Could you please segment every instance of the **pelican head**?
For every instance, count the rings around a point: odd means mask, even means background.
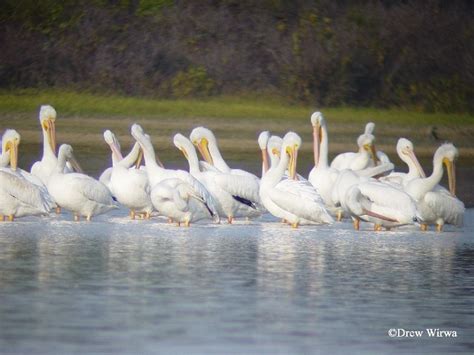
[[[318,166],[320,158],[320,145],[323,139],[322,134],[323,127],[326,125],[325,120],[321,112],[317,111],[311,115],[311,121],[313,128],[313,140],[314,156],[315,166]]]
[[[258,139],[258,144],[261,150],[265,150],[267,149],[267,145],[270,138],[270,132],[268,131],[263,131],[259,134]]]
[[[359,147],[360,150],[367,151],[371,156],[374,162],[377,164],[379,160],[376,154],[375,143],[374,145],[375,137],[371,134],[363,134],[358,137],[357,143]]]
[[[47,139],[49,144],[51,148],[54,153],[56,152],[56,139],[55,126],[55,122],[57,115],[56,110],[52,106],[48,105],[42,105],[40,109],[39,118],[41,125],[42,129],[46,134]]]
[[[16,130],[11,129],[7,129],[4,133],[2,137],[2,154],[8,153],[9,155],[10,166],[12,170],[16,170],[18,161],[18,146],[20,143],[20,136]]]
[[[183,135],[179,133],[177,133],[173,138],[173,142],[176,147],[182,152],[186,159],[189,159],[188,149],[194,149],[193,145],[189,139]]]
[[[109,130],[105,130],[103,135],[105,141],[109,146],[115,159],[119,161],[123,159],[123,157],[121,153],[121,148],[119,143],[114,133]]]
[[[290,179],[296,179],[296,170],[298,151],[302,143],[301,139],[297,133],[293,132],[289,132],[283,137],[282,154],[287,154],[290,158],[288,170]]]
[[[420,177],[426,177],[424,171],[414,153],[414,148],[412,142],[405,138],[400,138],[397,143],[396,149],[399,156],[402,160],[408,164],[407,158],[408,159],[412,162],[418,173]]]
[[[364,134],[373,134],[375,128],[375,124],[372,122],[368,122],[365,127]]]
[[[59,149],[58,154],[59,157],[64,157],[64,159],[70,163],[74,170],[78,172],[78,173],[82,173],[83,171],[76,159],[73,153],[73,147],[67,144],[62,144]]]
[[[455,196],[456,190],[455,160],[459,154],[457,148],[453,144],[449,143],[445,143],[438,148],[435,154],[434,160],[440,159],[446,167],[448,175],[448,180],[449,190],[452,195]]]
[[[267,148],[271,155],[275,156],[280,157],[281,148],[283,143],[283,139],[281,137],[273,135],[273,136],[270,137],[267,144]]]
[[[213,160],[209,150],[209,144],[217,145],[216,139],[212,131],[204,127],[197,127],[191,132],[190,137],[191,142],[196,146],[203,157],[209,164],[213,165]]]

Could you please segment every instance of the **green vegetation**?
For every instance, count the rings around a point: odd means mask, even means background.
[[[314,110],[321,110],[332,122],[347,123],[364,123],[371,120],[381,123],[401,125],[420,125],[440,124],[449,125],[474,124],[474,116],[467,114],[428,113],[394,109],[352,108],[348,107],[334,108],[319,108],[302,105],[290,104],[276,98],[265,97],[261,99],[245,97],[216,97],[199,100],[195,99],[162,99],[127,97],[114,95],[99,95],[95,94],[53,90],[42,91],[30,90],[8,92],[0,92],[0,114],[36,112],[39,106],[43,104],[52,104],[61,116],[77,116],[145,118],[195,118],[193,117],[224,119],[239,118],[306,121]]]

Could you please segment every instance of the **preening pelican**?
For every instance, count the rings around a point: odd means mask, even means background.
[[[142,154],[138,141],[127,156],[119,161],[115,160],[113,164],[110,180],[111,190],[119,203],[130,209],[130,216],[133,220],[137,214],[149,219],[153,210],[153,206],[150,196],[150,187],[146,170],[139,169]],[[109,144],[111,149],[118,158],[121,155],[117,148],[117,146],[112,138],[112,142]],[[109,142],[111,137],[106,133]],[[132,168],[135,163],[136,165]]]
[[[338,170],[349,169],[356,171],[362,170],[374,165],[370,164],[372,160],[378,161],[376,154],[374,143],[373,144],[375,137],[371,134],[363,134],[358,137],[357,143],[360,150],[356,153],[352,152],[342,153],[336,156],[331,163],[330,167]]]
[[[324,207],[323,202],[316,190],[309,184],[302,185],[299,181],[295,180],[296,173],[297,155],[298,150],[301,145],[301,139],[295,132],[289,132],[284,136],[280,160],[277,166],[272,168],[262,177],[260,189],[260,197],[266,209],[275,216],[287,221],[295,228],[300,224],[319,223],[332,223],[333,220]],[[289,174],[288,184],[293,184],[283,190],[279,185],[288,166]]]
[[[425,173],[418,160],[414,152],[414,148],[412,142],[405,138],[400,138],[397,143],[396,149],[397,153],[401,160],[407,164],[409,169],[407,173],[395,172],[390,173],[388,176],[381,177],[380,181],[392,183],[399,185],[403,187],[410,181],[415,178],[422,177],[422,178],[426,177]]]
[[[154,208],[164,215],[172,219],[179,224],[183,222],[185,226],[189,226],[193,222],[206,218],[217,218],[218,216],[214,200],[204,186],[187,172],[182,170],[177,170],[165,169],[159,166],[156,161],[155,154],[150,138],[144,134],[143,129],[138,124],[134,124],[131,129],[132,136],[137,140],[143,150],[149,182],[151,187],[151,198]]]
[[[235,187],[238,183],[238,196],[245,196],[245,199],[255,206],[261,205],[259,194],[260,179],[255,175],[241,169],[231,169],[224,160],[218,148],[217,141],[213,133],[209,129],[202,127],[197,127],[191,132],[190,139],[195,146],[196,146],[207,163],[213,166],[222,173],[226,174],[226,178],[222,177]],[[242,217],[255,217],[255,209],[249,210],[250,215],[242,215]],[[247,203],[245,200],[241,202]]]
[[[418,210],[420,214],[422,230],[427,230],[429,224],[436,224],[436,231],[441,231],[444,224],[451,224],[459,226],[463,225],[463,217],[465,210],[464,204],[455,195],[456,186],[455,171],[455,160],[458,155],[458,151],[454,145],[450,144],[443,144],[436,150],[433,160],[433,171],[431,175],[425,178],[421,177],[415,178],[409,181],[405,187],[405,191],[416,201]],[[449,191],[438,185],[443,175],[443,163],[446,167],[448,175]]]
[[[227,218],[229,224],[233,222],[234,217],[252,217],[259,216],[263,211],[263,207],[253,203],[248,199],[253,197],[247,195],[248,191],[240,181],[238,176],[217,171],[207,170],[201,171],[196,151],[191,141],[181,134],[175,134],[173,141],[176,147],[181,150],[188,161],[190,174],[204,185],[216,202],[217,209],[220,216]]]
[[[336,181],[333,192],[333,202],[341,205],[345,213],[351,216],[354,221],[354,228],[359,229],[360,220],[373,223],[375,230],[381,230],[382,226],[388,229],[395,227],[408,224],[412,224],[418,221],[416,206],[415,202],[408,194],[401,190],[392,186],[378,181],[374,179],[360,176],[351,170],[346,169],[340,172]]]
[[[58,160],[55,168],[49,178],[47,186],[48,190],[58,205],[73,212],[74,216],[74,220],[78,221],[80,216],[84,216],[89,222],[93,216],[108,212],[113,209],[118,208],[115,204],[109,191],[105,185],[91,177],[81,173],[64,173],[64,168],[68,160],[77,171],[81,170],[76,161],[73,155],[73,151],[70,145],[62,144],[59,150]]]
[[[105,130],[103,135],[105,141],[109,146],[111,148],[111,153],[112,167],[105,169],[99,177],[99,181],[108,187],[112,194],[113,195],[112,187],[110,181],[111,176],[113,167],[115,164],[123,159],[120,144],[114,133],[109,130]],[[112,149],[113,145],[116,149]]]

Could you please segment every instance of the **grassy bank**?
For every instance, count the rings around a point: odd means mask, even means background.
[[[332,121],[342,123],[363,123],[370,119],[380,123],[402,125],[406,124],[415,125],[440,124],[447,125],[455,125],[474,124],[474,116],[467,114],[427,113],[395,109],[351,108],[346,107],[338,108],[322,108],[289,104],[275,98],[266,98],[262,99],[234,97],[222,97],[199,100],[188,99],[180,100],[172,100],[101,95],[53,90],[47,91],[24,90],[11,92],[0,92],[0,113],[5,114],[36,112],[41,104],[49,103],[53,105],[61,116],[76,116],[150,118],[194,118],[199,117],[225,119],[244,118],[282,120],[307,120],[313,110],[321,110]]]

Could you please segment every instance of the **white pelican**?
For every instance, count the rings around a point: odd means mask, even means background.
[[[55,129],[56,111],[51,105],[43,105],[40,109],[39,116],[43,137],[43,155],[41,161],[38,161],[33,164],[31,169],[31,173],[36,176],[46,185],[47,185],[49,177],[57,165],[56,148],[56,136]]]
[[[48,190],[58,205],[73,212],[75,221],[79,220],[80,216],[84,216],[89,222],[93,216],[108,212],[113,209],[118,208],[114,203],[112,196],[106,186],[97,180],[91,177],[81,173],[64,173],[65,164],[67,159],[77,171],[81,170],[76,161],[73,155],[73,151],[70,145],[62,144],[59,150],[58,161],[55,169],[49,178],[47,186]]]
[[[46,215],[49,211],[49,201],[45,200],[43,195],[39,188],[35,185],[22,178],[10,173],[4,171],[0,171],[0,221],[4,220],[6,215],[10,221],[13,221],[15,217],[19,217],[31,215]]]
[[[103,135],[105,141],[109,146],[111,148],[111,153],[112,167],[105,169],[99,177],[99,181],[108,187],[112,194],[113,195],[112,187],[110,181],[112,171],[114,164],[122,160],[123,158],[121,150],[120,144],[114,133],[109,130],[105,130]],[[116,149],[112,149],[113,145]]]
[[[205,186],[216,202],[217,209],[220,216],[227,218],[229,224],[233,222],[234,217],[251,217],[260,215],[263,211],[262,206],[256,205],[249,200],[252,196],[247,196],[247,190],[243,188],[238,176],[233,175],[213,170],[207,170],[201,171],[196,151],[190,140],[181,134],[175,134],[173,141],[176,147],[181,150],[188,161],[190,174]]]
[[[267,210],[275,216],[285,220],[295,228],[300,224],[311,224],[332,223],[333,219],[327,212],[319,195],[310,184],[303,186],[300,182],[295,180],[297,159],[297,153],[301,143],[300,137],[295,132],[289,132],[284,136],[280,160],[277,166],[270,168],[262,178],[260,188],[260,196],[263,203]],[[288,166],[290,178],[286,180],[293,185],[291,188],[282,189],[278,187]]]
[[[0,171],[0,220],[3,221],[6,215],[11,222],[16,217],[31,215],[47,214],[54,203],[44,187],[40,181],[30,174],[17,167],[18,153],[18,146],[20,142],[20,135],[14,130],[6,130],[2,138],[2,152],[0,160],[1,164]]]
[[[332,190],[339,173],[337,169],[333,168],[328,165],[328,136],[326,122],[321,112],[314,112],[311,117],[311,121],[313,128],[313,141],[314,159],[315,165],[309,174],[308,179],[321,196],[328,210],[332,213],[336,215],[338,220],[342,218],[342,213],[341,209],[335,206],[332,199]]]
[[[334,186],[333,195],[333,201],[340,204],[344,211],[352,217],[354,221],[354,228],[358,230],[360,220],[374,223],[374,229],[379,231],[383,227],[388,229],[399,226],[408,224],[412,224],[418,221],[417,214],[416,205],[413,199],[405,192],[388,184],[383,183],[371,178],[362,177],[352,170],[346,169],[340,172]]]
[[[421,226],[422,230],[427,230],[429,224],[435,224],[437,232],[442,230],[444,224],[451,224],[459,226],[463,224],[463,217],[465,210],[464,204],[455,195],[456,185],[454,160],[458,155],[458,151],[453,144],[443,144],[436,150],[433,160],[433,171],[431,175],[425,178],[421,177],[413,179],[406,184],[405,191],[416,200],[421,219]],[[443,175],[443,164],[446,165],[448,175],[449,191],[438,185]]]
[[[141,151],[140,146],[137,142],[131,151],[126,157],[119,161],[114,162],[110,179],[111,190],[119,203],[130,209],[130,215],[131,219],[135,219],[136,214],[140,215],[147,219],[150,218],[153,207],[150,196],[150,188],[146,171],[138,168],[141,160]],[[109,146],[118,158],[120,153],[113,143]],[[136,163],[136,167],[131,168],[131,166]]]
[[[18,147],[20,143],[20,136],[16,130],[6,129],[2,138],[2,152],[0,156],[0,168],[2,171],[10,173],[20,178],[24,179],[38,188],[42,196],[42,198],[47,204],[50,210],[51,209],[57,206],[48,192],[46,187],[39,178],[24,170],[19,168],[17,163],[18,157]]]
[[[376,156],[378,159],[382,164],[387,163],[391,163],[391,162],[388,156],[382,151],[376,149],[374,144],[374,149],[376,153]],[[364,134],[369,134],[374,135],[375,124],[372,122],[368,122],[365,127]],[[369,167],[372,166],[376,165],[374,161],[372,159],[369,164]]]
[[[260,206],[259,188],[260,180],[257,176],[241,169],[231,169],[224,160],[218,148],[217,141],[213,133],[209,129],[202,127],[197,127],[191,132],[190,139],[192,142],[198,149],[205,160],[209,165],[213,166],[219,171],[226,174],[226,178],[230,184],[236,187],[238,184],[238,196],[245,196],[245,200],[242,200],[242,202],[249,205]],[[242,217],[254,217],[260,213],[255,214],[255,209],[249,210],[249,215],[245,215],[243,210],[241,214]]]
[[[149,136],[145,135],[142,128],[138,124],[134,124],[131,129],[132,135],[140,145],[143,151],[149,181],[151,188],[151,198],[153,205],[157,211],[170,218],[179,224],[182,223],[187,226],[194,222],[204,218],[218,218],[218,214],[216,208],[214,200],[205,187],[188,172],[181,170],[174,170],[162,168],[156,161],[154,150]]]
[[[336,156],[330,164],[331,168],[338,169],[336,170],[350,169],[355,171],[362,170],[373,165],[370,164],[372,160],[378,161],[376,154],[374,143],[374,136],[371,134],[363,134],[358,137],[357,143],[359,148],[359,151],[355,153],[351,152],[342,153]]]
[[[426,177],[425,173],[418,160],[414,152],[414,148],[412,142],[405,138],[400,138],[397,143],[396,149],[397,153],[401,160],[407,164],[409,169],[407,173],[393,172],[386,176],[380,178],[380,181],[392,183],[402,186],[404,186],[410,181],[415,178],[422,177]]]

